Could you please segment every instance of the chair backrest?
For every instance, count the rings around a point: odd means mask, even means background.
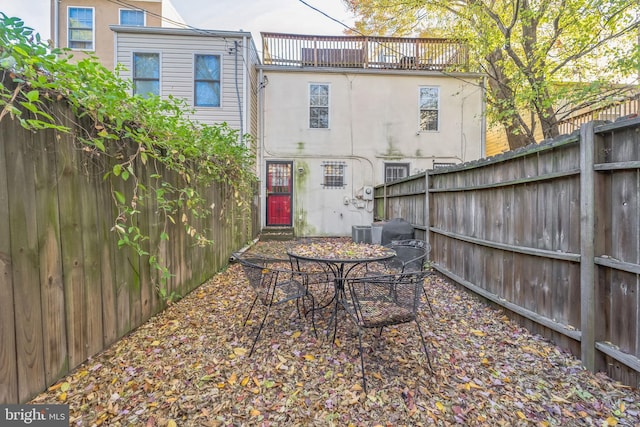
[[[396,256],[389,260],[388,266],[399,271],[404,272],[422,271],[427,260],[428,252],[424,246],[415,246],[404,244],[392,243],[386,246],[396,251]]]
[[[306,273],[291,270],[289,262],[281,259],[258,256],[245,255],[233,258],[240,263],[247,279],[250,285],[256,293],[261,302],[266,305],[273,305],[303,296],[305,292],[306,281]]]
[[[415,320],[420,300],[425,273],[419,271],[415,272],[375,276],[370,276],[348,279],[346,284],[350,298],[343,303],[349,314],[354,317],[360,326],[368,328],[376,328],[389,325],[405,323]]]

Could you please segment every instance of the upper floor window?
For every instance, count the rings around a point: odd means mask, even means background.
[[[133,93],[146,97],[153,95],[160,96],[160,57],[159,53],[136,53],[133,54]]]
[[[385,163],[384,167],[385,167],[384,173],[385,175],[385,182],[390,182],[405,178],[409,175],[409,163]]]
[[[419,92],[420,124],[419,131],[439,131],[439,88],[435,87],[420,87]]]
[[[94,9],[85,7],[68,7],[68,47],[72,49],[94,50]]]
[[[195,74],[194,85],[195,99],[194,106],[216,107],[220,106],[220,55],[195,55]]]
[[[310,84],[309,108],[309,128],[329,128],[329,84]]]
[[[145,26],[145,14],[143,10],[125,9],[120,9],[120,25],[135,26]]]
[[[344,188],[345,184],[345,168],[346,166],[344,162],[322,162],[323,174],[323,179],[322,184],[323,188]]]

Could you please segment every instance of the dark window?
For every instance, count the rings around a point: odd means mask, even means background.
[[[145,26],[145,19],[144,10],[122,9],[120,11],[120,25],[133,26]]]
[[[438,131],[439,127],[439,89],[435,87],[420,87],[420,125],[419,130],[424,131]]]
[[[160,70],[159,53],[133,53],[133,92],[144,97],[155,95],[159,96],[160,92]]]
[[[344,162],[325,162],[322,164],[323,172],[323,184],[322,184],[324,188],[344,188],[345,184],[345,178],[344,180],[346,166]]]
[[[385,182],[390,182],[405,178],[405,177],[409,176],[409,163],[385,163]]]
[[[68,12],[68,47],[72,49],[90,50],[94,50],[94,20],[93,16],[94,10],[93,8],[69,7]]]
[[[329,128],[329,84],[310,84],[310,104],[309,127],[312,128]]]
[[[195,79],[194,83],[195,91],[195,98],[194,105],[208,107],[220,107],[220,55],[195,55]]]

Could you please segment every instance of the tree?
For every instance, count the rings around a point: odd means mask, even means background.
[[[535,142],[536,127],[540,126],[544,139],[559,135],[559,123],[574,112],[589,106],[606,102],[630,90],[640,71],[640,56],[638,44],[640,3],[627,0],[342,0],[358,18],[354,31],[367,34],[430,36],[455,38],[469,45],[474,68],[486,74],[488,79],[488,119],[505,127],[511,150]]]

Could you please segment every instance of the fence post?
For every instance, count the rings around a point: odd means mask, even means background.
[[[581,359],[584,366],[591,371],[595,371],[595,279],[594,248],[595,225],[594,186],[594,148],[595,142],[594,121],[581,125],[580,132],[580,209],[581,219],[580,224],[581,237],[580,241],[581,261],[580,269],[581,289]]]
[[[429,173],[428,169],[425,173],[425,191],[424,214],[423,221],[425,228],[425,235],[424,239],[430,246],[430,211],[429,188]]]

